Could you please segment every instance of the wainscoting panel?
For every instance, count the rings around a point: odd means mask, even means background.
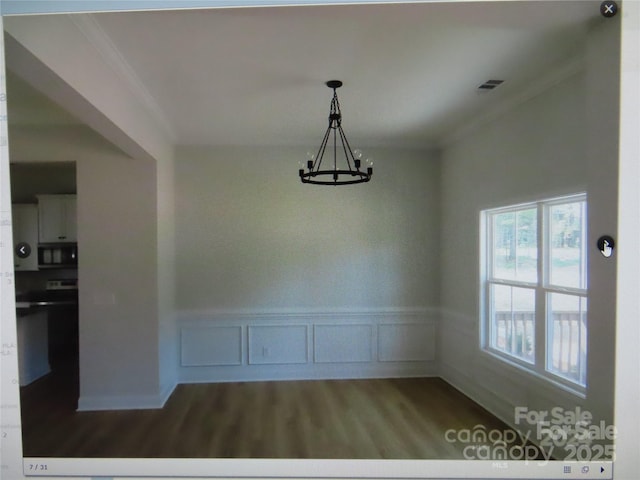
[[[407,323],[403,324],[382,324],[378,325],[378,360],[384,362],[411,361],[431,361],[435,360],[435,344],[436,330],[434,324],[428,324]]]
[[[248,326],[249,350],[249,364],[302,364],[308,362],[308,329],[306,325],[291,325],[281,326],[272,325],[268,326]]]
[[[242,363],[242,330],[240,326],[202,326],[181,328],[181,357],[183,366],[238,365]]]
[[[537,410],[549,410],[560,404],[569,406],[584,405],[584,400],[547,381],[509,364],[488,353],[481,350],[478,339],[479,325],[471,319],[453,312],[443,311],[439,322],[440,376],[447,382],[471,398],[510,426],[524,432],[526,425],[516,425],[514,415],[516,407],[530,407]]]
[[[179,383],[325,379],[375,378],[433,376],[439,374],[435,351],[435,339],[437,331],[438,312],[433,309],[330,312],[217,312],[183,312],[178,315],[181,361],[178,367]]]
[[[371,324],[361,325],[314,325],[314,360],[318,363],[370,362],[372,359],[372,334],[373,332]]]

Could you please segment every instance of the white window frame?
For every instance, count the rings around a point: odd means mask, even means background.
[[[569,203],[584,202],[583,213],[581,265],[587,269],[587,197],[585,192],[569,195],[484,210],[480,212],[480,302],[481,324],[480,341],[482,350],[507,363],[569,390],[582,396],[586,393],[586,374],[583,383],[564,376],[551,370],[552,345],[550,345],[548,324],[551,313],[548,309],[549,295],[554,293],[571,295],[588,300],[588,284],[581,289],[550,284],[551,267],[550,240],[551,219],[549,213],[552,206]],[[537,282],[492,278],[493,260],[493,219],[496,214],[515,212],[532,208],[537,208]],[[492,321],[493,317],[491,295],[491,285],[501,285],[531,289],[535,291],[534,340],[534,358],[531,362],[492,346]],[[586,373],[586,358],[583,365]]]

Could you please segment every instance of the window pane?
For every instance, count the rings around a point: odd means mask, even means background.
[[[586,214],[586,202],[582,201],[558,205],[550,206],[550,244],[551,248],[550,255],[550,283],[558,286],[579,288],[586,289],[585,226]]]
[[[582,385],[586,385],[587,326],[587,297],[554,293],[549,293],[547,297],[548,303],[548,333],[547,348],[548,354],[547,369],[556,374],[576,382]]]
[[[491,343],[493,348],[531,363],[534,361],[535,338],[534,334],[535,312],[535,291],[531,289],[492,284],[491,289],[491,310],[492,314],[491,327]]]
[[[492,276],[499,279],[524,281],[533,283],[537,282],[537,208],[500,213],[493,215],[493,265]]]

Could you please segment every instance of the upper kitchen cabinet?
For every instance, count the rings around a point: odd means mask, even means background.
[[[37,249],[38,239],[38,206],[35,204],[13,204],[12,209],[13,247],[14,255],[14,267],[16,271],[33,271],[38,270],[38,253]]]
[[[39,243],[77,243],[77,223],[76,216],[77,206],[76,195],[72,194],[66,195],[38,195]]]

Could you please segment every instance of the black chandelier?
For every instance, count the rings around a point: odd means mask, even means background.
[[[366,172],[361,170],[361,161],[362,153],[358,150],[352,151],[341,125],[342,117],[336,89],[342,86],[342,82],[338,80],[332,80],[325,83],[329,88],[333,89],[333,97],[331,101],[328,127],[325,133],[319,149],[317,155],[308,154],[306,173],[303,168],[299,169],[299,176],[303,183],[322,185],[344,185],[362,183],[370,181],[373,169],[372,162],[368,161]],[[329,158],[323,167],[324,156],[329,138],[333,136],[333,164]],[[338,149],[344,154],[344,160],[338,161],[339,154]],[[340,149],[338,143],[338,135],[341,145]]]

